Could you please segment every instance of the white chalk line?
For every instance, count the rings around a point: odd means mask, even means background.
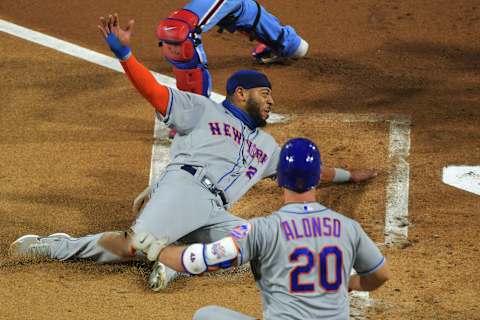
[[[407,241],[408,237],[408,227],[409,223],[408,218],[409,186],[409,176],[410,172],[409,167],[408,158],[410,151],[410,122],[404,122],[390,121],[390,130],[389,157],[392,166],[386,189],[386,197],[387,201],[386,205],[385,228],[385,244],[390,245]]]
[[[389,136],[390,140],[389,155],[393,167],[386,187],[387,197],[385,224],[385,244],[391,244],[406,240],[408,235],[408,201],[409,179],[409,166],[407,160],[410,147],[410,122],[407,118],[399,116],[338,114],[325,114],[323,118],[351,122],[373,122],[386,121],[390,122]],[[41,33],[0,19],[0,31],[87,61],[118,72],[124,72],[117,59]],[[158,140],[166,136],[167,128],[155,117],[154,137],[155,141],[152,147],[152,155],[150,175],[149,179],[150,183],[156,180],[169,160],[169,148],[160,144]],[[159,82],[175,89],[175,79],[167,76],[152,72]],[[368,293],[357,292],[352,295],[365,301],[365,306],[370,304]],[[269,122],[280,122],[285,120],[282,115],[272,114]],[[220,103],[226,97],[212,92],[211,99]]]
[[[388,157],[391,167],[390,173],[387,179],[386,192],[386,199],[385,222],[384,234],[385,238],[384,245],[392,245],[406,242],[408,238],[408,226],[409,178],[410,174],[409,167],[408,158],[410,151],[410,133],[411,121],[409,117],[401,115],[359,114],[344,114],[328,113],[321,116],[322,120],[328,120],[346,122],[385,122],[389,124],[389,149]]]
[[[409,164],[407,160],[410,152],[410,132],[411,122],[410,118],[402,115],[358,114],[338,114],[331,113],[322,115],[322,120],[336,121],[353,123],[358,122],[385,122],[389,124],[389,152],[388,156],[391,167],[390,174],[387,180],[386,191],[386,200],[384,238],[384,245],[391,245],[407,241],[408,233],[408,208],[409,186]],[[358,319],[364,319],[364,310],[374,303],[368,292],[351,292],[351,318]]]

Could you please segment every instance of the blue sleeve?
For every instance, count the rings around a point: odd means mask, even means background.
[[[224,18],[230,14],[240,10],[242,6],[243,0],[192,0],[183,8],[196,14],[199,18],[199,23],[202,27],[202,31],[206,32],[216,25]]]

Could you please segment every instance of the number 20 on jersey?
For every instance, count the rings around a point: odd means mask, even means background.
[[[343,254],[341,250],[336,246],[326,246],[318,253],[314,253],[307,247],[296,247],[289,256],[290,262],[295,263],[302,261],[306,261],[305,264],[298,265],[291,270],[290,275],[290,292],[295,293],[307,293],[316,291],[315,282],[303,282],[299,279],[301,275],[310,275],[316,268],[318,273],[318,281],[316,281],[322,290],[330,292],[334,292],[338,290],[342,283],[342,276]],[[333,262],[334,268],[329,267],[329,261]]]

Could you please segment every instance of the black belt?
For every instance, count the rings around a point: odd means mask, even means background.
[[[201,182],[210,192],[217,196],[219,196],[224,206],[228,204],[225,195],[223,191],[217,188],[211,180],[205,176],[201,178]],[[185,171],[189,173],[193,176],[196,174],[197,170],[194,166],[188,165],[182,165],[180,168]]]

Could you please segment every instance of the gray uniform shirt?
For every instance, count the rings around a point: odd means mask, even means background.
[[[366,275],[379,269],[384,264],[384,258],[375,244],[358,223],[317,203],[296,203],[286,205],[278,211],[267,217],[252,219],[249,225],[235,228],[231,233],[240,246],[242,264],[251,260],[252,269],[261,292],[264,310],[264,319],[349,319],[348,285],[352,267],[361,275]]]
[[[217,188],[223,190],[230,205],[236,201],[256,183],[261,179],[275,174],[280,148],[272,136],[265,132],[254,127],[249,127],[248,117],[243,111],[226,101],[221,105],[205,97],[169,88],[170,99],[165,117],[157,114],[168,126],[176,128],[177,134],[170,149],[171,165],[187,164],[205,167],[208,177],[216,183]]]

